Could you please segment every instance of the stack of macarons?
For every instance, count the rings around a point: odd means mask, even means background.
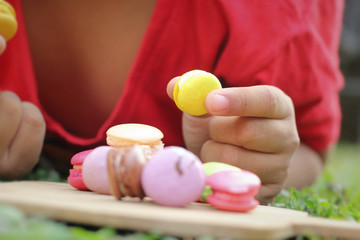
[[[162,142],[163,135],[161,131],[155,127],[143,124],[121,124],[109,128],[107,132],[107,145],[98,147],[75,154],[70,161],[74,168],[69,170],[71,171],[68,179],[69,184],[80,190],[89,190],[103,194],[110,194],[113,192],[111,183],[109,180],[108,161],[112,166],[115,158],[114,155],[123,155],[122,159],[132,158],[128,161],[134,161],[135,158],[143,162],[142,158],[148,159],[153,153],[162,149],[164,145]],[[137,158],[131,157],[131,154],[122,154],[129,151],[135,147],[138,154]]]
[[[225,163],[219,162],[208,162],[203,164],[203,167],[205,171],[205,173],[207,177],[217,172],[232,170],[235,171],[241,171],[241,169],[237,167]],[[210,186],[208,185],[206,185],[204,190],[199,200],[203,202],[207,202],[206,198],[213,193],[213,192]]]
[[[206,174],[206,187],[201,197],[201,200],[210,204],[218,209],[230,211],[243,212],[247,212],[255,208],[259,203],[255,198],[261,185],[261,182],[258,176],[253,173],[224,163],[214,162],[203,163]]]

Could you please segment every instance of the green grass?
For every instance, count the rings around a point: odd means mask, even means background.
[[[275,200],[274,204],[275,206],[305,211],[314,216],[360,222],[360,175],[358,172],[360,168],[360,147],[352,144],[341,143],[336,149],[323,174],[314,185],[299,191],[292,189],[288,191],[282,191]],[[176,238],[155,233],[127,232],[120,232],[112,228],[107,228],[91,229],[81,226],[70,226],[65,223],[57,222],[47,219],[36,217],[30,217],[26,216],[19,210],[13,207],[0,204],[0,240],[37,239],[37,240],[48,239],[81,239],[100,240],[120,239],[167,240],[172,240]],[[25,179],[34,180],[65,181],[58,176],[56,172],[43,168],[38,168]],[[309,237],[309,239],[319,239],[316,237]],[[202,238],[209,240],[210,238]]]
[[[318,216],[328,218],[347,220],[360,222],[360,177],[359,173],[360,165],[360,147],[358,146],[342,143],[337,148],[334,154],[321,177],[317,180],[315,184],[300,191],[296,191],[295,189],[291,189],[288,191],[282,191],[275,200],[275,206],[283,207],[292,209],[305,211],[314,216]]]

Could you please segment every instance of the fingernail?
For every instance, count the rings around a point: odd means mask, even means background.
[[[222,95],[218,94],[213,94],[210,99],[210,108],[211,112],[221,112],[225,110],[229,107],[229,102],[228,98]]]

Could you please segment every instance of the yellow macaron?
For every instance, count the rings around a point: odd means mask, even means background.
[[[17,30],[18,24],[17,26],[16,16],[15,12],[12,6],[8,3],[2,0],[0,0],[0,34],[4,37],[6,41],[10,40],[15,34]]]
[[[177,82],[174,88],[173,96],[175,103],[180,110],[189,114],[194,115],[202,115],[207,113],[207,110],[205,106],[205,98],[211,91],[222,88],[221,84],[217,77],[210,73],[202,70],[192,70],[182,75]]]

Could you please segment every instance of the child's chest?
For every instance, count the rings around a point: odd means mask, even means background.
[[[91,136],[110,114],[122,92],[123,86],[139,48],[143,36],[153,11],[155,1],[143,0],[122,1],[116,0],[101,1],[85,0],[75,1],[69,0],[55,1],[23,0],[23,8],[35,73],[38,86],[40,100],[46,111],[72,133],[84,136]],[[85,127],[80,119],[91,120]]]

